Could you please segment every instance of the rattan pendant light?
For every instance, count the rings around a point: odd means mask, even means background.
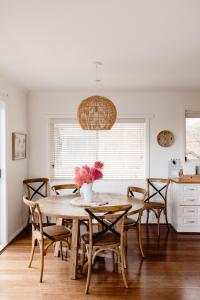
[[[117,111],[115,106],[111,100],[103,96],[99,96],[95,95],[97,96],[91,96],[83,100],[80,104],[78,108],[78,110],[77,117],[79,122],[82,129],[87,130],[110,130],[115,122],[116,120],[117,115]],[[96,83],[100,81],[98,78],[97,74],[98,66],[103,64],[100,62],[95,62],[96,66]]]

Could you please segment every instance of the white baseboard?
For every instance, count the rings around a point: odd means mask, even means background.
[[[6,244],[0,244],[0,251],[4,249],[6,246]]]
[[[24,222],[22,226],[16,230],[13,234],[10,235],[8,239],[8,243],[10,243],[23,229],[27,226],[27,222],[28,221]]]

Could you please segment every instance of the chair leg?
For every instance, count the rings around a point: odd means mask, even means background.
[[[150,213],[149,209],[146,210],[147,212],[146,225],[150,224],[149,223],[149,213]]]
[[[30,215],[30,210],[28,210],[27,224],[28,227],[30,220],[31,213]]]
[[[112,253],[112,258],[113,272],[117,272],[117,259],[116,254],[113,250]]]
[[[166,224],[168,228],[169,230],[170,228],[168,221],[167,210],[167,209],[165,206],[164,212],[165,216]]]
[[[115,270],[117,273],[118,269],[118,256],[116,252],[114,253],[115,261]]]
[[[32,246],[30,258],[28,266],[29,269],[31,266],[34,255],[35,248],[36,244],[36,239],[32,237]]]
[[[49,218],[50,217],[46,216],[47,225],[49,225],[50,224],[49,219]]]
[[[138,241],[139,247],[140,252],[143,258],[145,257],[144,254],[142,245],[141,236],[141,216],[139,216],[139,218],[137,228]]]
[[[124,265],[125,263],[124,247],[125,246],[120,246],[120,250],[119,259],[121,267],[122,276],[124,283],[125,287],[128,288],[128,286],[126,278]]]
[[[39,241],[40,251],[41,262],[40,267],[40,284],[42,281],[43,276],[44,264],[44,241],[42,240],[43,241]]]
[[[161,210],[157,210],[157,229],[158,239],[160,236],[160,220]]]
[[[85,293],[88,294],[89,290],[90,281],[91,279],[92,263],[92,248],[90,248],[88,252],[88,267],[87,280],[86,284]]]
[[[128,230],[124,231],[124,241],[125,253],[124,251],[125,255],[124,263],[124,267],[126,270],[128,265],[127,260],[127,245],[128,247],[127,242],[127,231]]]
[[[115,254],[112,250],[111,256],[112,254],[112,260],[113,272],[115,272],[115,255],[114,257]]]
[[[62,246],[62,241],[60,241],[60,253],[62,261],[63,259],[63,247],[62,249],[63,244]]]
[[[82,250],[80,262],[81,268],[81,274],[83,274],[83,270],[85,261],[85,255],[86,251],[85,246],[83,243],[81,246],[81,250]]]

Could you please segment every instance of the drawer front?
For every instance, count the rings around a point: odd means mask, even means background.
[[[185,195],[198,196],[198,195],[200,192],[200,186],[198,185],[194,185],[196,184],[190,185],[190,184],[188,185],[184,185],[183,190],[183,195]]]
[[[194,196],[189,195],[185,196],[184,194],[182,204],[185,205],[200,205],[200,196],[198,195],[192,195]]]
[[[181,207],[181,215],[184,217],[191,217],[198,218],[199,215],[200,217],[200,208],[193,206],[195,207],[191,206],[189,207]]]
[[[183,218],[183,224],[182,225],[192,226],[196,225],[200,225],[198,224],[200,223],[198,218],[191,218],[193,217],[190,218],[186,217],[188,218]]]

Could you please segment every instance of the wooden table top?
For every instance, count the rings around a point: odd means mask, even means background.
[[[85,207],[81,207],[75,206],[70,203],[72,199],[79,198],[76,196],[72,195],[68,195],[66,196],[51,196],[37,200],[40,206],[41,212],[42,214],[50,216],[55,216],[60,218],[79,219],[87,219],[88,215],[84,208]],[[94,195],[100,199],[105,200],[109,203],[105,205],[114,205],[131,204],[132,206],[132,210],[131,208],[130,213],[136,213],[143,207],[144,203],[141,199],[133,198],[135,199],[129,198],[125,195],[113,193],[97,193]]]

